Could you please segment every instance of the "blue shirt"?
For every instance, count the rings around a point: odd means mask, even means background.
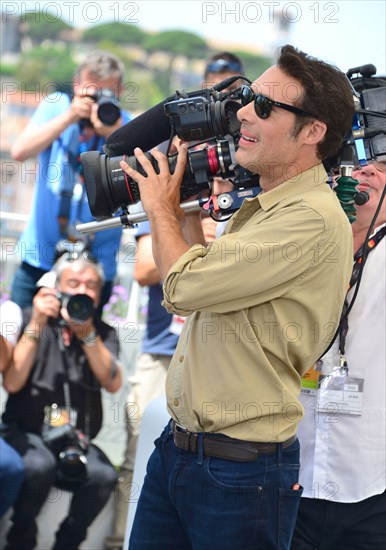
[[[146,353],[168,355],[173,356],[178,340],[179,336],[171,332],[170,329],[173,316],[161,305],[163,298],[163,290],[161,284],[149,285],[148,304],[148,314],[146,328],[142,343],[142,352]],[[150,234],[150,226],[149,222],[143,222],[138,224],[135,234],[137,239],[141,236]]]
[[[78,166],[74,166],[73,159],[78,156],[80,130],[78,124],[72,124],[65,129],[59,137],[47,148],[38,155],[37,180],[36,180],[32,207],[28,224],[20,239],[19,244],[22,260],[31,265],[49,271],[53,265],[56,243],[64,238],[60,231],[57,219],[61,198],[61,192],[74,190],[70,219],[70,224],[90,222],[94,220],[89,208],[87,197],[83,186],[75,184],[79,181]],[[111,281],[116,273],[116,255],[119,248],[122,231],[122,227],[98,232],[92,235],[92,250],[96,258],[103,266],[106,280]],[[37,108],[31,120],[34,125],[41,125],[67,111],[70,105],[70,99],[66,94],[56,93],[45,98]],[[85,145],[86,147],[101,151],[105,141],[100,136]],[[128,122],[132,117],[127,113],[122,112],[123,123]]]

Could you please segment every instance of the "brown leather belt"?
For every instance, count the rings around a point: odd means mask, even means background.
[[[275,453],[280,444],[284,449],[296,441],[296,435],[281,443],[252,442],[226,437],[228,436],[214,437],[207,433],[203,434],[203,451],[204,455],[228,460],[243,462],[255,461],[260,454]],[[173,420],[171,426],[172,426],[174,441],[177,448],[193,453],[198,453],[198,433],[190,432],[179,426]]]

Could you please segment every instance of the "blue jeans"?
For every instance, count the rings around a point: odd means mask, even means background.
[[[20,491],[24,477],[24,468],[22,459],[18,453],[0,436],[0,517],[13,505]]]
[[[129,550],[236,550],[283,550],[289,548],[295,522],[302,489],[292,488],[298,481],[299,463],[299,444],[297,440],[285,450],[279,443],[277,452],[260,455],[257,460],[249,462],[238,462],[204,456],[202,452],[202,434],[199,435],[199,452],[195,454],[176,448],[170,428],[168,425],[155,443],[156,447],[149,460],[145,479],[139,500],[129,543]]]

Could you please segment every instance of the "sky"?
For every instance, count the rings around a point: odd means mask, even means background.
[[[306,52],[336,65],[344,72],[351,68],[370,63],[377,67],[377,74],[386,74],[386,2],[382,0],[299,1],[295,2],[261,0],[219,1],[185,0],[107,0],[99,1],[85,0],[35,1],[11,2],[4,0],[2,4],[3,20],[6,13],[22,14],[29,10],[42,11],[45,18],[60,17],[77,27],[86,28],[103,22],[116,21],[137,24],[145,31],[180,29],[196,33],[204,38],[214,40],[223,45],[225,49],[246,48],[270,54],[281,43],[291,43]],[[277,35],[279,19],[278,13],[286,24],[288,34]],[[247,75],[254,79],[257,75]]]

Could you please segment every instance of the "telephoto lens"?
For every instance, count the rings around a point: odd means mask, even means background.
[[[125,160],[129,165],[140,173],[146,175],[143,169],[134,156],[128,157],[124,155],[109,157],[97,151],[91,151],[81,155],[87,195],[91,212],[96,219],[110,218],[119,208],[137,204],[140,200],[140,195],[138,184],[125,173],[120,166],[120,161]],[[202,149],[188,151],[188,160],[181,184],[181,200],[185,200],[209,188],[209,180],[216,176],[226,178],[233,174],[234,141],[225,139],[216,141],[214,145],[209,145]],[[177,154],[168,158],[171,172],[173,172],[177,161]],[[157,172],[158,164],[151,154],[146,153],[147,157]]]

